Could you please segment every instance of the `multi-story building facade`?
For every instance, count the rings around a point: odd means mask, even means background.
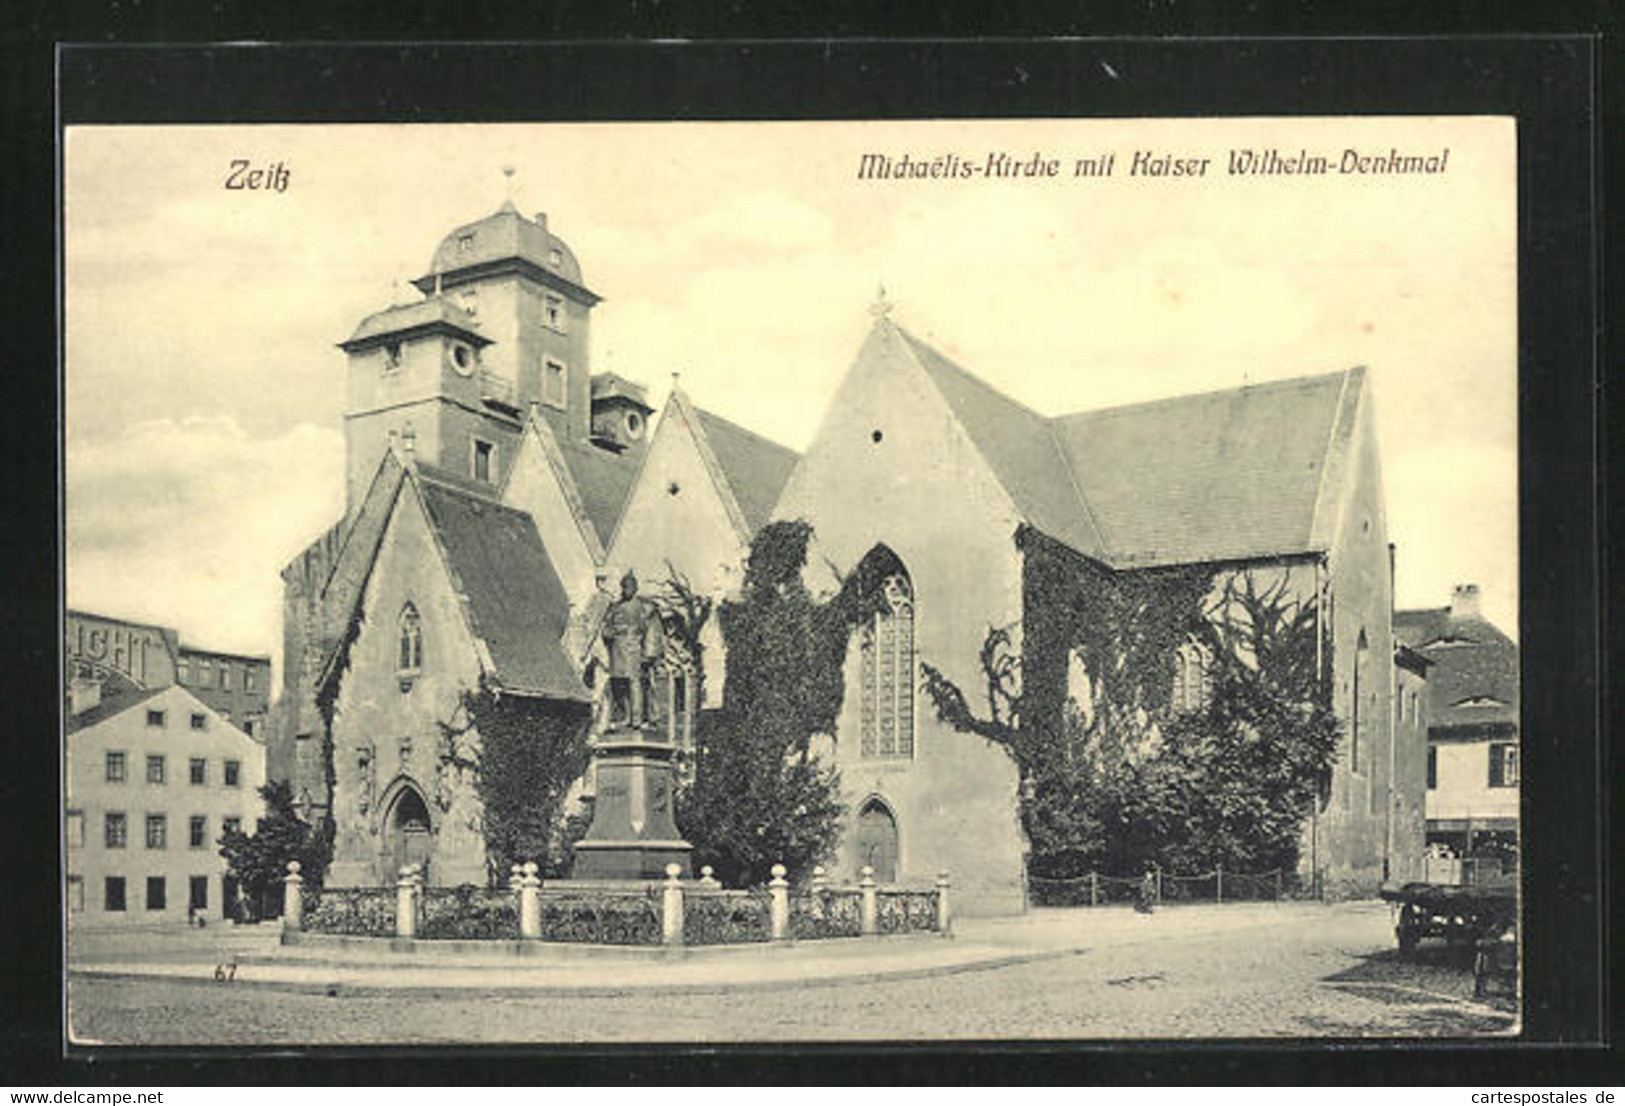
[[[67,913],[71,924],[181,922],[198,915],[210,920],[232,916],[237,896],[218,850],[221,833],[234,827],[252,831],[262,804],[257,791],[264,782],[264,747],[187,689],[173,683],[160,688],[116,690],[97,701],[92,693],[66,721],[65,865]]]
[[[64,695],[70,715],[76,694],[81,702],[93,685],[102,698],[121,690],[163,688],[176,683],[186,687],[241,730],[262,740],[271,700],[270,657],[202,649],[183,643],[174,629],[70,609],[64,616]]]
[[[1406,643],[1433,662],[1427,679],[1427,841],[1458,857],[1485,856],[1515,857],[1519,833],[1519,664],[1517,643],[1482,616],[1479,589],[1474,583],[1457,586],[1449,607],[1397,612],[1395,629]]]

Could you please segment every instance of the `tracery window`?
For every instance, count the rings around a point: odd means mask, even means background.
[[[1192,712],[1204,709],[1211,702],[1213,690],[1213,658],[1208,648],[1200,642],[1189,640],[1179,648],[1175,656],[1172,690],[1170,704],[1176,713]]]
[[[915,700],[914,671],[914,603],[909,580],[901,574],[889,576],[881,586],[885,605],[863,629],[861,641],[861,754],[866,757],[903,758],[913,757]]]
[[[415,672],[421,668],[422,658],[422,647],[420,617],[412,603],[408,602],[403,608],[399,620],[399,648],[398,667],[403,672]]]

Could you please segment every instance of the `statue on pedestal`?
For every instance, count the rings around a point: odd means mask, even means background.
[[[621,598],[609,607],[604,618],[602,636],[609,655],[609,665],[610,728],[640,728],[650,722],[650,669],[665,653],[665,637],[658,609],[653,602],[638,595],[638,580],[629,570],[621,580]]]

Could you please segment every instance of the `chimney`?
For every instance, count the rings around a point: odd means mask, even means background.
[[[101,697],[101,685],[98,681],[77,677],[70,684],[70,714],[76,716],[99,705]]]
[[[1469,619],[1477,619],[1481,617],[1480,598],[1480,590],[1478,584],[1468,583],[1455,586],[1449,613],[1452,620]]]

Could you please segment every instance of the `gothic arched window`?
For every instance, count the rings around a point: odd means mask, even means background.
[[[1211,652],[1200,642],[1189,640],[1178,649],[1175,658],[1170,706],[1177,713],[1198,711],[1205,708],[1212,699],[1213,667]]]
[[[1360,747],[1362,736],[1363,717],[1361,696],[1366,683],[1365,672],[1369,649],[1366,631],[1362,628],[1358,635],[1352,681],[1352,700],[1350,730],[1350,771],[1356,773],[1360,772]]]
[[[422,645],[420,617],[412,603],[408,602],[402,609],[399,619],[399,642],[398,667],[403,672],[414,672],[420,669],[422,664]]]
[[[913,757],[914,748],[914,608],[912,590],[906,576],[894,573],[882,583],[883,606],[863,629],[861,641],[861,754],[866,757]]]

